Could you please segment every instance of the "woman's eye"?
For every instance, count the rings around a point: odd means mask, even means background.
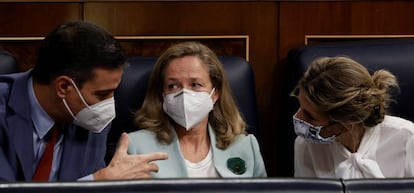
[[[202,84],[198,83],[193,83],[192,82],[191,87],[197,88],[202,87]]]
[[[171,84],[167,85],[167,88],[171,90],[171,89],[175,89],[178,87],[174,84]]]

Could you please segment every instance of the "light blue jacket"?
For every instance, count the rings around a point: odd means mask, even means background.
[[[216,138],[213,130],[209,125],[209,134],[212,144],[212,153],[216,170],[221,177],[234,178],[257,177],[265,177],[267,176],[263,160],[260,151],[258,143],[254,135],[250,134],[246,136],[242,135],[238,136],[233,143],[224,150],[218,149],[216,146]],[[155,161],[159,168],[158,173],[153,173],[153,178],[189,178],[184,160],[184,159],[181,153],[176,133],[173,131],[173,142],[168,145],[161,144],[156,140],[155,133],[147,130],[141,130],[129,133],[129,141],[128,154],[140,154],[154,152],[164,152],[168,153],[169,158],[166,160]],[[245,165],[245,172],[233,172],[229,167],[235,167],[233,166],[228,166],[228,159],[232,160],[236,159],[239,164]]]

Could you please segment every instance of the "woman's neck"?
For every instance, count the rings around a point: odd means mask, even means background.
[[[181,151],[185,159],[192,162],[198,162],[204,159],[207,155],[210,148],[210,139],[208,134],[207,125],[203,126],[205,127],[200,127],[194,128],[188,131],[187,131],[183,128],[177,128],[176,130]]]
[[[358,152],[357,151],[358,149],[362,140],[363,136],[365,132],[365,128],[361,125],[360,124],[356,125],[355,124],[353,125],[347,125],[344,127],[348,130],[347,131],[343,133],[335,139],[339,142],[344,146],[352,153]]]

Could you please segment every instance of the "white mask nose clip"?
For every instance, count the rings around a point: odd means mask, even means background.
[[[198,92],[186,89],[184,89],[175,93],[168,94],[164,97],[163,108],[164,112],[168,114],[175,122],[188,130],[200,123],[208,114],[213,108],[214,104],[211,98],[211,94],[206,92]]]

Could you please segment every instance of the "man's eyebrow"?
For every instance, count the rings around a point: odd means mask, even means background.
[[[103,90],[97,90],[93,93],[98,94],[106,94],[112,92],[113,92],[117,89],[107,89]]]

